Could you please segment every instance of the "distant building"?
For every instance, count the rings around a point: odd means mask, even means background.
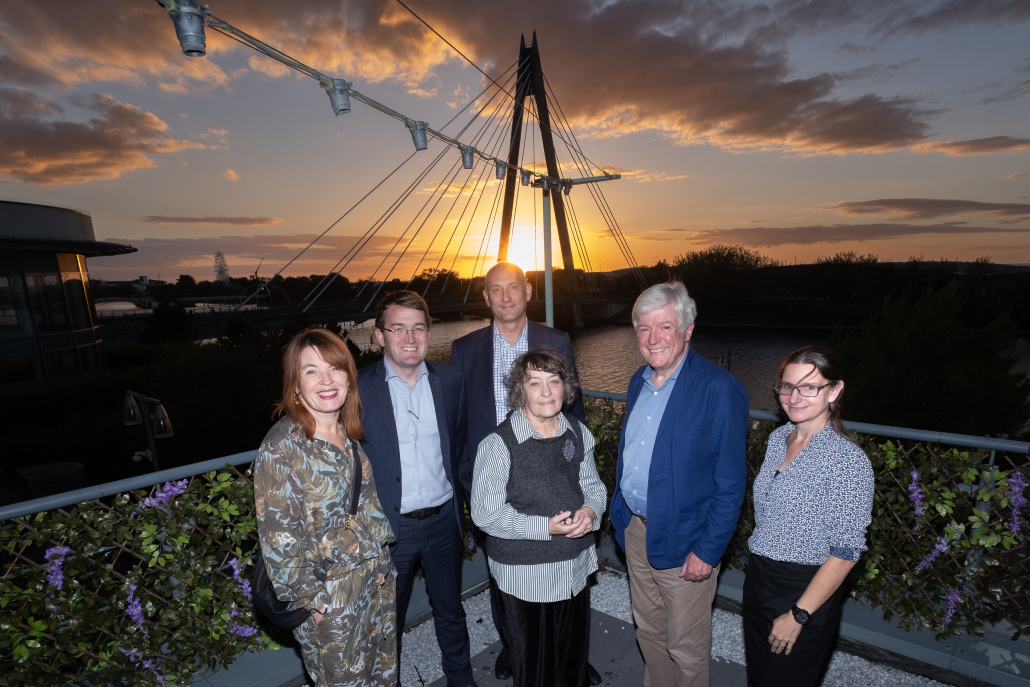
[[[0,385],[45,383],[102,371],[99,325],[90,292],[86,258],[131,253],[138,249],[127,245],[96,241],[91,217],[87,213],[64,208],[18,202],[0,201]]]

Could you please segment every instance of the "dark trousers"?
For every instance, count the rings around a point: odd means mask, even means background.
[[[569,600],[543,603],[523,601],[494,587],[492,591],[497,591],[499,616],[507,634],[509,654],[511,658],[514,687],[586,687],[590,624],[590,592],[588,586]]]
[[[845,583],[812,615],[809,623],[803,627],[789,655],[773,653],[768,639],[775,619],[788,612],[804,592],[820,566],[780,562],[752,554],[749,561],[744,584],[742,617],[747,667],[748,687],[819,687],[831,657],[841,618],[841,609],[846,590]]]
[[[442,667],[450,685],[473,685],[474,681],[470,658],[470,646],[465,613],[461,602],[462,537],[452,509],[446,506],[437,514],[424,520],[401,517],[397,543],[392,552],[393,562],[398,571],[397,586],[397,618],[398,630],[403,627],[411,592],[413,577],[420,561],[423,569],[438,642],[442,653]],[[398,631],[398,651],[401,635]]]
[[[489,562],[488,564],[488,575],[489,581],[491,614],[495,629],[497,630],[501,647],[499,654],[508,650],[508,642],[506,638],[506,632],[501,619],[498,597],[499,591],[493,576],[489,571]],[[485,557],[488,557],[487,545],[488,535],[480,530],[476,529],[476,541],[483,552]]]

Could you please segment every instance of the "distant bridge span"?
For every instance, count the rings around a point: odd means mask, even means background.
[[[302,305],[284,304],[238,311],[198,312],[194,314],[195,339],[200,340],[221,336],[228,321],[235,318],[263,327],[281,326],[301,316]],[[600,292],[579,292],[580,311],[584,324],[600,324],[629,321],[631,308],[637,294],[612,294]],[[317,301],[308,309],[306,316],[313,322],[347,322],[362,323],[374,317],[374,309],[368,306],[368,298],[349,300]],[[106,346],[135,343],[143,329],[149,312],[131,312],[100,317],[100,332]],[[428,299],[431,314],[435,319],[448,320],[464,317],[490,317],[490,312],[479,293],[470,296],[467,304],[461,296],[436,296]],[[560,328],[570,328],[572,319],[568,301],[563,293],[555,296],[556,325]],[[528,311],[530,319],[543,322],[545,305],[542,298],[530,300]]]

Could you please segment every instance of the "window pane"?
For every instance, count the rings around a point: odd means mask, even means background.
[[[89,374],[102,372],[102,366],[97,346],[83,346],[78,349],[82,363],[84,373]]]
[[[65,291],[71,316],[72,329],[77,330],[92,328],[93,324],[91,320],[85,289],[78,272],[62,273]]]
[[[78,362],[78,357],[75,349],[44,353],[45,360],[49,377],[51,381],[58,379],[76,376],[80,376],[80,370]]]
[[[68,327],[68,322],[62,285],[58,274],[25,274],[29,300],[37,326],[42,330],[64,329]]]
[[[0,328],[12,327],[16,327],[21,323],[22,317],[18,307],[19,300],[16,296],[15,287],[16,289],[15,280],[18,278],[11,276],[0,276]]]

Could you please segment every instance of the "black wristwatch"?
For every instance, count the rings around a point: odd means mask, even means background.
[[[802,626],[806,625],[810,622],[811,616],[809,612],[803,609],[800,609],[796,604],[791,607],[791,612],[795,621]]]

